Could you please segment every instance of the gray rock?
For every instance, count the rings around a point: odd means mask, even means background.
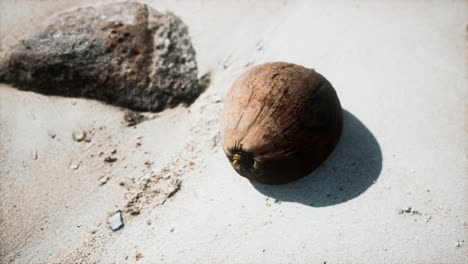
[[[137,110],[160,111],[168,107],[172,107],[180,103],[190,103],[204,90],[197,78],[197,68],[194,50],[192,46],[187,27],[179,18],[170,12],[160,13],[144,4],[127,2],[99,6],[79,8],[73,11],[58,14],[38,33],[24,39],[15,46],[7,50],[0,59],[0,82],[8,83],[23,90],[28,90],[49,95],[58,95],[72,97],[83,97],[101,100],[108,103]]]
[[[124,226],[122,215],[122,211],[120,210],[118,210],[112,214],[109,219],[109,224],[112,231],[116,231],[120,229]]]

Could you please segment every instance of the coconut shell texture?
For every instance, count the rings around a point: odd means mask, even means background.
[[[57,95],[71,97],[82,97],[100,100],[115,105],[143,111],[160,111],[181,103],[191,103],[204,89],[199,83],[195,52],[190,39],[187,26],[175,15],[169,12],[161,13],[145,4],[126,2],[79,8],[57,14],[34,34],[23,39],[15,46],[5,50],[0,58],[0,82],[7,83],[22,90],[32,91],[48,95]]]
[[[252,180],[268,184],[284,184],[307,175],[320,165],[334,149],[338,142],[342,132],[343,124],[343,114],[339,99],[332,85],[321,75],[313,70],[295,64],[280,62],[274,62],[253,67],[238,78],[234,83],[225,100],[225,107],[221,118],[223,145],[224,151],[234,169],[241,175]]]

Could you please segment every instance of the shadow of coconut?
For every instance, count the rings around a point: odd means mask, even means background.
[[[342,136],[335,150],[322,165],[309,175],[298,180],[285,185],[267,185],[252,181],[251,184],[260,192],[279,201],[296,202],[316,207],[322,207],[334,205],[348,201],[364,193],[378,178],[382,168],[382,155],[381,150],[377,141],[370,131],[352,114],[344,110],[344,126]]]

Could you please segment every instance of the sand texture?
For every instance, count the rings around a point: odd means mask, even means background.
[[[91,99],[45,95],[18,89],[8,84],[0,84],[0,263],[322,263],[332,264],[347,263],[366,264],[395,263],[435,264],[468,263],[468,194],[467,161],[468,110],[467,43],[468,3],[464,1],[195,1],[141,1],[160,13],[172,12],[187,25],[197,62],[197,78],[212,76],[207,88],[190,106],[178,105],[159,112],[139,113]],[[261,185],[239,176],[230,165],[221,147],[219,116],[232,83],[249,67],[270,61],[286,61],[314,69],[330,81],[337,93],[344,111],[343,134],[336,148],[324,163],[309,176],[283,186]],[[0,51],[2,55],[24,37],[35,33],[56,14],[85,6],[111,3],[107,0],[57,1],[0,0]]]

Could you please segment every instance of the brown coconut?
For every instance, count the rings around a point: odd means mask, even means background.
[[[268,184],[284,184],[307,175],[320,165],[334,149],[338,142],[342,132],[343,122],[343,115],[340,102],[334,89],[328,80],[314,70],[290,63],[274,62],[255,66],[240,76],[234,83],[227,96],[221,122],[222,126],[223,149],[233,168],[241,175],[252,180]]]

